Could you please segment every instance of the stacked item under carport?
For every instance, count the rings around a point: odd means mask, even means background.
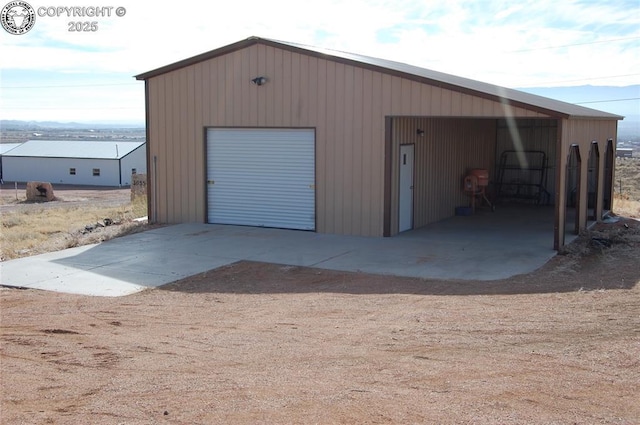
[[[547,157],[545,152],[534,150],[521,151],[511,150],[506,150],[501,153],[497,172],[496,187],[496,197],[498,200],[513,199],[519,199],[530,200],[537,204],[548,205],[551,197],[549,192],[546,188],[547,176]]]

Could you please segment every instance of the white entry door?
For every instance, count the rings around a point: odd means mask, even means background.
[[[413,228],[413,205],[414,173],[414,144],[400,145],[400,169],[399,208],[399,233]]]

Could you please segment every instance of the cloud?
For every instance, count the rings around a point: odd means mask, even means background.
[[[38,17],[34,29],[21,37],[0,33],[4,71],[44,70],[50,73],[38,76],[43,84],[54,75],[95,74],[105,78],[110,75],[122,83],[132,83],[132,76],[254,35],[385,58],[509,87],[592,84],[597,85],[626,85],[639,83],[640,61],[640,6],[636,0],[611,2],[539,0],[535,2],[452,0],[329,0],[318,3],[278,0],[267,3],[255,0],[223,2],[195,2],[189,0],[170,6],[124,0],[118,3],[127,9],[124,17],[94,18],[98,25],[97,32],[69,32],[70,17]],[[76,0],[72,6],[95,6],[93,0]],[[3,78],[2,84],[14,84],[15,72],[11,78]]]
[[[587,58],[602,56],[609,60],[615,55],[629,69],[640,60],[631,50],[640,44],[640,8],[619,8],[616,4],[572,1],[554,2],[545,0],[523,4],[506,1],[415,1],[353,0],[348,2],[331,0],[318,5],[286,0],[264,3],[253,0],[248,2],[200,3],[195,7],[168,8],[128,2],[126,16],[100,19],[98,31],[86,33],[68,32],[68,18],[40,17],[33,32],[7,44],[5,50],[19,67],[40,69],[43,65],[59,70],[70,69],[116,71],[139,73],[255,35],[377,56],[383,56],[421,66],[440,63],[448,70],[465,69],[468,76],[478,79],[512,69],[519,78],[530,75],[533,82],[544,69],[554,68],[561,74],[585,75],[595,65]],[[582,45],[578,44],[624,37],[636,37],[628,49],[621,49],[622,42]],[[617,22],[613,27],[606,22]],[[576,45],[570,48],[554,47]]]

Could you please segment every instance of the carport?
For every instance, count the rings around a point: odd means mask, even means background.
[[[601,220],[611,208],[614,159],[614,142],[610,137],[603,144],[594,139],[589,143],[562,143],[564,135],[562,129],[564,120],[549,118],[461,118],[395,117],[387,121],[389,128],[390,174],[388,212],[385,234],[392,235],[411,229],[417,229],[451,216],[456,207],[470,205],[470,195],[462,190],[463,177],[475,169],[486,169],[489,173],[488,195],[494,208],[520,211],[524,219],[546,223],[554,249],[558,249],[590,223]],[[407,153],[411,162],[410,178],[402,177],[402,168],[407,162]],[[485,222],[479,221],[473,232],[482,228]],[[497,232],[514,230],[505,228],[493,228]],[[540,206],[553,207],[554,214],[549,215],[548,209]],[[600,145],[605,146],[602,156]],[[589,158],[583,160],[584,151]]]
[[[392,173],[391,188],[399,187],[397,197],[392,197],[392,203],[398,203],[398,207],[390,206],[390,234],[425,226],[451,216],[457,207],[470,205],[470,195],[464,191],[462,185],[464,177],[474,169],[486,169],[490,179],[486,195],[494,205],[498,204],[502,207],[515,204],[521,207],[526,206],[553,205],[555,198],[556,151],[558,119],[446,118],[397,117],[391,120],[392,132],[392,164],[400,165]],[[407,151],[412,159],[413,176],[408,179],[402,176],[402,169],[407,163]],[[403,198],[403,185],[409,188]],[[553,216],[549,221],[549,227],[553,229]],[[397,227],[394,223],[406,223]],[[403,212],[407,217],[400,217]]]

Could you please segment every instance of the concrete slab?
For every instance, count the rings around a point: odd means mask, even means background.
[[[529,207],[499,209],[494,213],[487,211],[471,216],[456,217],[390,238],[373,238],[331,235],[289,230],[201,224],[184,224],[165,227],[116,239],[102,243],[0,263],[0,284],[8,286],[17,286],[99,296],[120,296],[157,286],[241,260],[249,260],[348,271],[356,271],[421,278],[495,280],[533,271],[553,257],[553,209],[549,207]]]
[[[148,288],[148,286],[129,283],[116,277],[111,277],[80,270],[76,273],[33,284],[25,285],[30,288],[83,295],[115,297],[128,295]],[[139,277],[142,283],[144,281],[145,275],[140,273]]]

